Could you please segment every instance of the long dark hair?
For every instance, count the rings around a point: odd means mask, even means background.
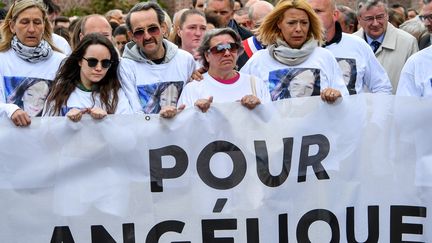
[[[118,91],[121,87],[121,85],[117,75],[117,71],[119,63],[119,57],[113,43],[104,36],[98,33],[92,33],[85,35],[81,41],[71,54],[65,61],[58,72],[54,80],[54,86],[47,100],[48,106],[51,102],[55,103],[50,115],[60,114],[61,108],[66,105],[68,99],[76,87],[78,81],[80,83],[80,72],[81,68],[79,64],[83,57],[87,49],[91,45],[95,45],[99,44],[107,47],[110,53],[112,65],[108,70],[106,74],[97,85],[97,86],[92,92],[93,104],[95,99],[95,95],[99,93],[101,103],[108,114],[114,114],[118,104]]]

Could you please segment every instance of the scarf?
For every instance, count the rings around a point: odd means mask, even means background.
[[[35,63],[49,59],[52,56],[53,52],[52,48],[48,42],[42,39],[38,46],[33,47],[29,47],[25,45],[19,41],[16,35],[12,38],[11,45],[11,47],[20,58],[26,61],[31,63]]]
[[[300,49],[292,49],[284,40],[277,38],[276,43],[268,46],[268,50],[271,56],[280,63],[285,64],[291,66],[300,64],[304,62],[310,55],[317,46],[318,48],[318,42],[312,38],[308,41],[304,43]]]

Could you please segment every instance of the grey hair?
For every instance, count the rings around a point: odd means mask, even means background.
[[[210,43],[212,39],[216,36],[227,34],[231,36],[239,47],[238,53],[239,57],[243,52],[244,51],[241,38],[235,31],[230,28],[218,28],[216,29],[210,30],[206,32],[200,45],[197,50],[202,59],[203,65],[205,68],[209,68],[209,64],[205,57],[205,55],[209,50],[211,48]]]
[[[380,4],[383,4],[385,8],[385,11],[388,12],[388,7],[387,0],[358,0],[357,3],[357,15],[360,16],[360,11],[364,9],[368,10],[371,8]]]
[[[139,2],[131,8],[127,15],[126,20],[126,25],[129,31],[134,31],[132,30],[131,19],[131,14],[135,12],[144,11],[152,9],[156,12],[159,24],[162,25],[165,21],[165,13],[163,10],[157,3],[153,2]]]

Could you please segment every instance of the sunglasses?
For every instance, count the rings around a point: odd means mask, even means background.
[[[226,52],[226,50],[227,50],[232,53],[234,53],[238,51],[239,47],[239,45],[235,43],[228,43],[224,44],[219,44],[211,48],[207,51],[213,54],[222,54]]]
[[[83,59],[87,61],[89,67],[93,68],[96,67],[99,62],[101,63],[102,68],[107,69],[111,67],[112,61],[108,59],[104,59],[100,61],[98,59],[94,58],[87,58],[83,57]]]
[[[157,26],[152,26],[147,28],[147,33],[150,35],[155,36],[160,34],[160,28]],[[146,29],[138,29],[133,32],[133,36],[138,39],[142,37],[145,33]]]

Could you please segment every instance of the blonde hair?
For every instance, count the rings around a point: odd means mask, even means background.
[[[35,7],[41,10],[43,16],[44,26],[44,30],[42,38],[49,43],[53,50],[61,52],[53,43],[52,38],[52,30],[51,25],[48,19],[47,13],[47,9],[45,5],[42,0],[22,0],[20,1],[15,1],[13,5],[10,7],[4,20],[4,22],[0,29],[1,35],[0,48],[0,52],[6,51],[11,48],[11,41],[14,35],[10,28],[12,22],[16,21],[18,17],[24,10]]]
[[[311,38],[313,38],[322,44],[324,35],[323,28],[321,22],[319,18],[310,5],[304,0],[280,0],[275,7],[272,12],[267,15],[264,19],[261,25],[258,29],[258,37],[261,42],[265,45],[270,45],[276,43],[276,40],[279,38],[283,39],[282,33],[278,26],[279,23],[283,20],[285,12],[290,9],[293,8],[305,11],[308,16],[310,24],[307,41]]]

